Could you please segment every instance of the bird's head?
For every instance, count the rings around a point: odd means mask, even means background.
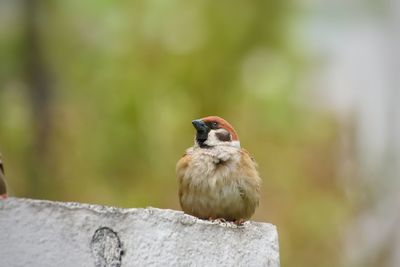
[[[225,120],[219,117],[215,116],[209,116],[201,119],[193,120],[192,123],[196,130],[195,144],[202,148],[208,148],[218,146],[230,146],[240,148],[240,144],[237,133],[231,125]]]

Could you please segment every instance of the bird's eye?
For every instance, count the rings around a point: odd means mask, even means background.
[[[212,122],[211,126],[212,124],[212,128],[217,128],[218,127],[218,123],[216,122]]]

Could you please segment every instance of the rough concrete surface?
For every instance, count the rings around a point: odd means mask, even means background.
[[[262,266],[275,267],[279,266],[279,252],[276,226],[266,223],[246,222],[242,227],[229,223],[204,221],[178,211],[153,208],[139,209],[125,209],[76,203],[66,203],[16,198],[10,198],[6,200],[0,200],[0,267],[27,266],[33,267],[93,266],[195,266]]]

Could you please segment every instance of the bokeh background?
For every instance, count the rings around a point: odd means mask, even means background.
[[[190,120],[210,115],[219,115],[231,122],[238,132],[242,145],[252,153],[258,162],[263,181],[261,204],[253,219],[278,225],[282,266],[400,266],[399,190],[400,154],[400,55],[400,4],[395,0],[372,1],[318,0],[305,1],[269,0],[214,1],[208,0],[88,1],[2,0],[0,5],[0,150],[3,155],[10,194],[14,196],[66,201],[75,201],[127,207],[154,207],[179,209],[174,164],[193,142],[194,131]]]

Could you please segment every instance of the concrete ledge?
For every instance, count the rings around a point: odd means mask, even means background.
[[[238,227],[231,223],[212,222],[201,220],[178,211],[152,208],[140,209],[124,209],[76,203],[66,203],[14,198],[0,201],[0,266],[52,266],[157,266],[258,266],[279,267],[279,257],[278,238],[275,226],[267,223],[246,222],[244,226]]]

